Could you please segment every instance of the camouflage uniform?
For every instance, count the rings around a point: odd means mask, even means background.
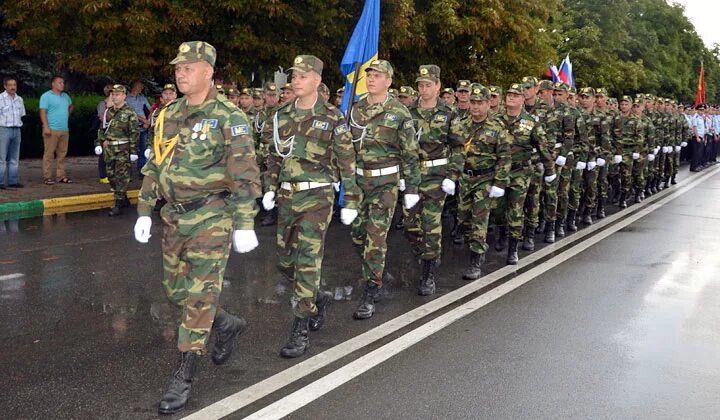
[[[602,156],[597,156],[603,158],[607,163],[603,166],[598,168],[597,193],[598,201],[597,217],[601,218],[605,217],[604,206],[609,194],[609,186],[610,188],[609,178],[610,170],[616,166],[613,164],[612,143],[612,137],[610,135],[607,146],[601,146],[606,153]],[[616,114],[612,108],[607,106],[603,108],[596,107],[597,112],[603,115],[609,126]],[[596,91],[596,96],[602,95],[607,97],[607,90],[604,88],[598,88]]]
[[[278,251],[278,268],[295,285],[291,302],[295,318],[305,319],[317,315],[318,310],[315,302],[319,289],[326,234],[331,221],[334,195],[331,183],[343,181],[345,188],[345,208],[359,209],[360,193],[355,180],[355,153],[352,146],[352,136],[338,109],[319,98],[312,109],[300,109],[291,101],[279,107],[271,119],[265,125],[263,132],[264,141],[271,145],[267,161],[267,170],[263,177],[264,191],[276,193],[278,212],[277,243]],[[314,65],[322,68],[322,62],[311,56],[300,56],[295,59],[295,69],[306,68],[310,71]]]
[[[607,166],[607,162],[611,161],[611,145],[609,124],[608,120],[603,113],[596,108],[593,108],[592,112],[581,111],[585,122],[586,136],[589,144],[588,163],[593,162],[597,163],[598,157],[606,161],[605,166]],[[593,169],[587,168],[583,171],[584,195],[582,197],[582,207],[584,207],[583,220],[586,224],[592,223],[591,213],[597,204],[598,178],[601,168],[596,166]],[[596,92],[593,88],[587,87],[580,90],[580,96],[595,96]]]
[[[107,166],[107,175],[116,201],[126,200],[126,194],[130,179],[130,154],[137,154],[139,131],[137,115],[125,102],[121,108],[109,107],[103,119],[103,126],[98,131],[96,146],[103,146],[103,157]],[[113,92],[126,92],[123,85],[114,85]]]
[[[618,164],[620,197],[621,207],[624,207],[622,202],[629,196],[632,183],[632,174],[633,162],[632,153],[637,152],[638,154],[642,143],[642,125],[640,119],[632,114],[626,115],[620,114],[614,118],[612,125],[614,154],[622,156],[622,162]],[[632,101],[630,97],[624,96],[622,101]]]

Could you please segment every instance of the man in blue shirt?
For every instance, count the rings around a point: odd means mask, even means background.
[[[45,184],[50,185],[56,183],[51,176],[51,168],[53,159],[57,156],[56,180],[61,183],[72,183],[65,173],[65,159],[67,154],[69,137],[69,129],[68,125],[69,117],[74,108],[68,94],[63,92],[65,88],[64,77],[56,75],[51,78],[51,89],[43,94],[40,99],[40,116],[43,128],[42,130],[44,149],[42,170]]]
[[[3,82],[4,90],[0,95],[0,189],[5,189],[5,175],[7,169],[7,175],[8,187],[17,188],[24,187],[19,181],[19,154],[20,148],[22,119],[26,114],[24,103],[22,98],[16,94],[17,90],[17,81],[12,77],[6,77]]]
[[[135,111],[138,116],[140,131],[140,136],[138,141],[138,145],[140,152],[146,150],[147,142],[147,130],[145,126],[148,121],[147,116],[149,113],[151,107],[145,95],[142,94],[144,87],[143,83],[137,80],[132,83],[130,92],[126,98],[126,103]],[[146,159],[143,152],[141,153],[137,162],[138,163],[138,173],[146,163]]]

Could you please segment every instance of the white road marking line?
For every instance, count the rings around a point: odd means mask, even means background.
[[[189,420],[210,419],[219,419],[243,408],[318,370],[419,320],[503,278],[556,252],[568,244],[582,239],[626,216],[627,211],[621,211],[596,222],[592,225],[579,231],[564,239],[522,258],[517,266],[505,266],[479,279],[452,291],[363,333],[274,375],[191,414],[184,418]],[[680,192],[693,187],[698,183],[715,174],[720,168],[719,166],[697,178],[689,178],[682,181],[675,186],[652,196],[641,203],[629,207],[632,212],[652,205],[655,201],[668,197],[673,197]]]
[[[3,281],[15,279],[19,278],[24,277],[24,274],[22,273],[15,273],[11,274],[5,275],[0,275],[0,281]]]

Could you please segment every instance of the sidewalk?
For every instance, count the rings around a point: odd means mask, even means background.
[[[0,214],[6,216],[10,213],[16,213],[30,209],[37,214],[37,206],[44,202],[46,208],[50,202],[58,205],[83,207],[82,209],[110,207],[112,203],[112,197],[109,184],[99,184],[97,164],[97,156],[88,156],[84,157],[70,157],[66,159],[66,171],[68,178],[74,182],[70,184],[56,183],[52,185],[45,185],[42,179],[42,159],[29,159],[20,161],[20,181],[25,188],[9,188],[5,190],[0,190]],[[139,189],[141,182],[138,178],[138,171],[134,170],[132,180],[128,190],[131,191]],[[128,194],[133,198],[136,194]]]

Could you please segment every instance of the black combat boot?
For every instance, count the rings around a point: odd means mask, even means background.
[[[309,318],[303,318],[295,317],[289,341],[285,345],[280,352],[280,356],[287,358],[295,358],[304,354],[310,346],[308,335]]]
[[[671,185],[675,185],[677,184],[676,179],[676,175],[672,175],[671,178]]]
[[[427,296],[432,295],[436,292],[435,277],[435,271],[437,264],[437,260],[422,260],[422,274],[420,282],[418,289],[418,294],[422,296]]]
[[[159,404],[158,410],[160,414],[173,414],[183,409],[189,399],[191,387],[196,365],[199,359],[198,355],[192,352],[184,352],[180,354],[178,365],[174,373],[169,386],[162,398]]]
[[[535,232],[535,228],[531,226],[526,226],[523,235],[523,240],[522,249],[529,251],[534,251],[535,247],[534,238]]]
[[[218,309],[214,318],[213,327],[215,331],[216,342],[212,354],[212,361],[217,365],[222,365],[229,359],[236,345],[237,337],[246,329],[246,322],[243,318],[234,316],[228,313],[222,309]]]
[[[650,187],[651,191],[653,194],[657,194],[660,190],[658,188],[658,179],[657,177],[653,177],[651,181]]]
[[[666,176],[664,182],[664,186],[662,187],[666,188],[664,189],[669,188],[670,184],[669,185],[670,181],[670,177],[668,176]]]
[[[261,220],[261,226],[271,226],[276,224],[277,222],[277,208],[274,208],[268,211],[265,211],[265,213]]]
[[[657,176],[655,180],[656,189],[658,192],[663,190],[662,181],[661,177]]]
[[[500,251],[504,250],[507,245],[508,241],[508,230],[507,226],[497,226],[497,237],[495,243],[495,247],[496,251],[500,252]]]
[[[597,220],[598,219],[602,219],[606,217],[605,211],[604,208],[604,201],[602,198],[598,200],[596,215]]]
[[[461,223],[457,223],[456,227],[457,228],[453,230],[453,243],[456,245],[463,245],[464,243],[464,237],[466,229]]]
[[[375,298],[380,289],[376,283],[368,280],[365,285],[364,291],[360,301],[360,303],[353,315],[354,319],[360,320],[364,319],[368,319],[372,317],[375,311]]]
[[[131,203],[128,197],[127,198],[127,194],[124,194],[122,200],[122,208],[127,208],[131,207]]]
[[[558,219],[555,223],[555,236],[560,238],[565,237],[566,233],[564,228],[565,224],[565,219]]]
[[[567,231],[573,232],[577,231],[576,218],[576,211],[574,210],[568,210],[567,219],[567,225],[566,227]]]
[[[481,271],[481,267],[485,259],[485,255],[483,254],[472,252],[469,266],[467,268],[463,273],[462,278],[468,280],[475,280],[479,279],[482,275]]]
[[[518,250],[519,244],[519,240],[511,237],[509,240],[509,246],[508,250],[506,263],[509,265],[515,265],[519,262]]]
[[[648,197],[652,196],[653,193],[651,187],[652,179],[648,179],[646,182],[646,184],[644,190],[644,194],[647,198]]]
[[[634,201],[636,204],[642,202],[642,193],[639,188],[636,188],[635,191]]]
[[[626,195],[625,193],[621,193],[618,203],[618,206],[623,209],[627,208],[628,207],[626,199]]]
[[[312,331],[318,331],[324,325],[327,313],[327,308],[332,301],[333,296],[331,292],[325,291],[319,291],[315,302],[317,309],[317,314],[314,316],[309,318],[308,328]]]
[[[593,223],[592,217],[591,214],[591,209],[586,207],[583,214],[582,219],[583,224],[588,225],[592,225]]]
[[[544,242],[547,243],[554,243],[555,241],[555,223],[554,221],[552,222],[546,222],[545,228],[545,232]]]
[[[121,215],[123,214],[123,210],[122,210],[124,206],[123,199],[115,199],[114,206],[108,213],[108,216],[112,217]]]
[[[545,226],[546,222],[544,218],[541,218],[537,227],[535,230],[536,235],[537,234],[541,234],[545,232]]]

